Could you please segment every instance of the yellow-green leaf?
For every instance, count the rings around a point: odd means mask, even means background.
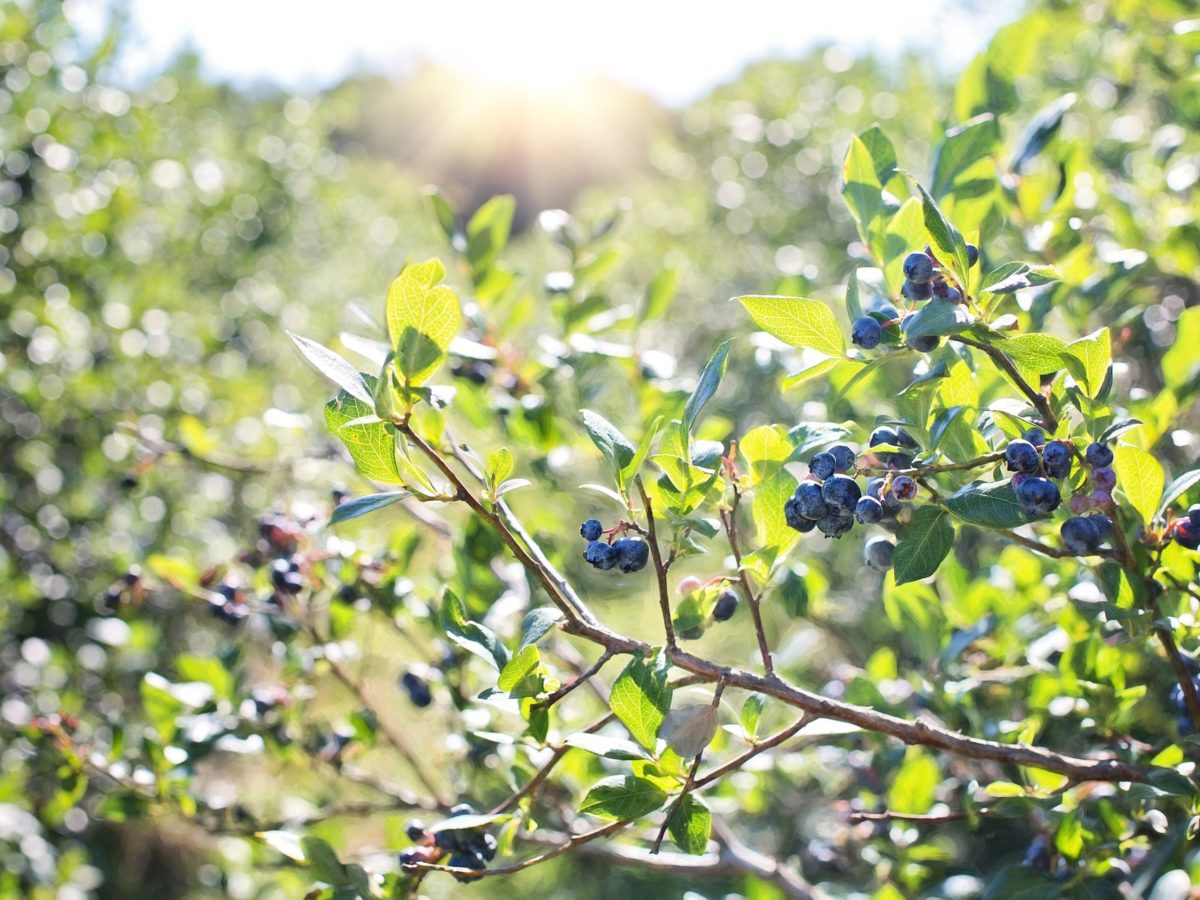
[[[450,288],[439,283],[445,275],[445,268],[439,260],[432,259],[422,263],[408,265],[392,283],[388,291],[386,311],[389,336],[396,355],[396,365],[409,386],[417,386],[427,381],[445,355],[461,324],[461,310],[457,297]]]
[[[1142,517],[1144,524],[1148,524],[1155,513],[1164,488],[1165,478],[1163,467],[1153,455],[1142,449],[1127,445],[1117,445],[1114,451],[1118,487],[1132,506]]]
[[[845,341],[831,308],[821,301],[806,298],[756,295],[736,298],[746,309],[755,323],[762,329],[790,346],[798,348],[810,348],[831,357],[842,356],[845,351]]]

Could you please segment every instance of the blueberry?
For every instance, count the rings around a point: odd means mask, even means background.
[[[596,519],[590,518],[581,525],[580,532],[581,536],[586,540],[590,542],[599,540],[603,532],[602,524]]]
[[[600,541],[592,541],[587,544],[583,555],[585,560],[597,569],[606,570],[613,568],[617,563],[617,554],[610,545]]]
[[[401,685],[407,693],[411,702],[419,708],[428,707],[432,701],[431,691],[426,681],[411,671],[406,671],[401,678]]]
[[[934,262],[925,252],[916,251],[907,255],[903,263],[903,271],[906,278],[910,281],[918,283],[928,282],[934,273]]]
[[[870,316],[862,316],[853,323],[851,335],[852,343],[864,349],[872,349],[879,345],[882,334],[882,327],[876,319]]]
[[[834,474],[837,467],[836,459],[830,452],[821,452],[814,455],[809,464],[810,472],[817,478],[821,480],[825,480]]]
[[[1172,687],[1168,696],[1168,706],[1171,711],[1181,715],[1187,715],[1189,711],[1181,684],[1176,683]],[[1197,691],[1200,691],[1200,677],[1193,677],[1193,684]]]
[[[885,482],[885,478],[873,478],[868,483],[865,496],[879,501],[885,516],[894,516],[895,512],[901,507],[901,501],[894,496],[891,491],[884,493],[883,489]]]
[[[931,352],[940,345],[941,339],[938,335],[921,335],[914,338],[910,337],[906,339],[907,345],[916,352],[926,353]]]
[[[835,463],[835,472],[843,474],[849,472],[855,465],[856,459],[856,455],[854,451],[850,446],[843,444],[838,444],[831,447],[828,452],[834,457]]]
[[[486,861],[479,854],[468,850],[451,855],[447,864],[453,867],[479,870],[486,869]],[[461,884],[478,880],[482,876],[459,874],[453,875]]]
[[[946,291],[941,296],[950,302],[958,304],[963,302],[963,295],[961,291],[956,288],[947,287]]]
[[[901,293],[902,297],[911,301],[922,301],[927,300],[932,296],[933,290],[932,286],[928,281],[919,283],[907,280],[902,284]]]
[[[823,495],[822,487],[819,483],[812,481],[802,481],[795,490],[794,498],[798,506],[799,513],[805,518],[815,520],[824,516],[827,512],[827,505]]]
[[[1086,517],[1096,526],[1100,539],[1102,542],[1112,535],[1114,528],[1113,520],[1107,515],[1100,513],[1095,513]]]
[[[1192,525],[1200,527],[1200,504],[1194,504],[1187,510],[1187,515]]]
[[[1053,478],[1060,479],[1069,477],[1072,464],[1072,452],[1070,446],[1062,441],[1055,440],[1046,444],[1042,452],[1042,462],[1047,476]]]
[[[1046,443],[1046,436],[1044,431],[1038,427],[1033,427],[1028,430],[1022,435],[1022,439],[1032,444],[1036,447],[1040,447]]]
[[[498,845],[497,839],[492,834],[485,832],[478,832],[470,839],[469,846],[486,861],[492,861],[496,856]]]
[[[894,446],[899,446],[899,438],[896,430],[890,428],[885,426],[876,427],[871,433],[868,441],[870,448],[884,444]]]
[[[885,305],[874,311],[875,315],[883,320],[881,322],[892,322],[900,317],[899,311],[894,307],[889,305]]]
[[[1057,487],[1052,481],[1044,478],[1030,476],[1023,480],[1016,486],[1015,493],[1018,504],[1027,517],[1033,519],[1047,516],[1057,508],[1061,500],[1061,496]]]
[[[1190,518],[1176,521],[1174,525],[1174,537],[1176,542],[1185,548],[1193,550],[1200,549],[1200,526],[1193,525]]]
[[[416,842],[423,841],[427,835],[426,827],[424,823],[419,820],[414,819],[409,821],[406,825],[405,830],[406,835],[410,841]]]
[[[613,543],[612,549],[616,557],[616,565],[622,573],[629,573],[637,571],[645,567],[649,558],[649,548],[646,542],[640,539],[624,538]]]
[[[795,530],[802,532],[806,532],[811,530],[814,524],[814,520],[806,517],[802,514],[799,501],[794,497],[788,499],[784,505],[785,521],[788,526]]]
[[[1092,492],[1091,497],[1094,504],[1101,506],[1109,504],[1112,500],[1111,491],[1098,488]]]
[[[1005,450],[1004,455],[1007,471],[1031,474],[1039,473],[1041,467],[1039,455],[1035,447],[1029,442],[1022,440],[1016,440],[1009,443]]]
[[[822,487],[822,496],[827,505],[847,515],[854,509],[861,495],[861,490],[857,482],[851,477],[839,474],[828,478]]]
[[[864,560],[869,567],[882,571],[891,568],[895,546],[891,541],[883,538],[874,538],[864,546]]]
[[[1088,465],[1095,467],[1105,467],[1111,465],[1114,459],[1113,451],[1107,445],[1097,442],[1093,442],[1087,448],[1085,452],[1085,459]]]
[[[969,268],[975,266],[979,259],[979,251],[978,247],[969,243],[966,246],[966,250]]]
[[[461,843],[460,836],[460,831],[442,830],[434,833],[434,838],[435,846],[446,851],[453,851],[458,849]]]
[[[1079,556],[1094,554],[1098,548],[1101,540],[1098,528],[1091,519],[1079,516],[1074,516],[1063,522],[1060,531],[1063,546],[1072,553]]]
[[[852,529],[854,520],[852,514],[842,509],[831,510],[827,515],[816,522],[816,528],[822,532],[826,537],[839,538]]]
[[[1101,490],[1109,492],[1115,487],[1117,479],[1115,470],[1107,466],[1096,468],[1092,470],[1091,479],[1094,485]]]
[[[869,440],[869,446],[889,445],[900,448],[918,449],[916,441],[902,429],[894,429],[884,426],[880,426],[871,433]],[[913,460],[911,454],[892,451],[884,451],[877,454],[881,462],[885,465],[892,468],[906,468],[910,466]]]
[[[473,815],[477,814],[477,809],[472,805],[468,803],[460,803],[451,807],[449,811],[449,817],[453,817]]]
[[[401,866],[418,864],[427,861],[425,853],[422,848],[410,847],[400,852],[399,857],[399,862]]]
[[[894,478],[891,485],[891,492],[898,501],[906,501],[914,499],[917,495],[918,487],[915,481],[911,478],[907,476],[902,475]]]
[[[715,621],[722,622],[727,621],[732,617],[738,606],[738,595],[732,591],[726,590],[720,595],[713,609],[713,617]]]
[[[864,496],[856,503],[854,514],[857,521],[861,524],[876,524],[882,520],[884,511],[882,503],[878,499],[868,496]]]

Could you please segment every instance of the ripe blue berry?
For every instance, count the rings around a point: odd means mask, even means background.
[[[1190,519],[1177,520],[1174,524],[1174,537],[1176,542],[1185,548],[1193,550],[1200,549],[1200,526],[1193,525]]]
[[[641,539],[625,538],[614,542],[612,549],[616,557],[616,565],[622,573],[630,573],[640,570],[647,564],[649,557],[649,548],[647,543]]]
[[[422,708],[428,707],[432,701],[431,691],[424,679],[409,670],[401,676],[401,683],[413,705]]]
[[[1071,470],[1072,452],[1070,446],[1066,442],[1056,440],[1046,444],[1042,452],[1042,461],[1047,477],[1060,479],[1069,477]]]
[[[809,464],[810,472],[817,478],[821,480],[825,480],[834,474],[837,468],[835,456],[828,452],[821,452],[814,455]]]
[[[726,590],[718,598],[713,610],[713,617],[715,621],[722,622],[729,620],[733,615],[737,608],[738,604],[738,597],[736,593]]]
[[[1015,492],[1017,502],[1026,516],[1032,519],[1047,516],[1055,510],[1061,501],[1061,497],[1057,486],[1051,481],[1045,478],[1029,476],[1016,485]]]
[[[784,503],[785,520],[786,524],[793,529],[803,533],[811,531],[815,524],[815,520],[807,517],[802,514],[800,502],[794,497],[789,499]]]
[[[1111,465],[1114,459],[1113,450],[1106,445],[1098,442],[1093,442],[1087,448],[1085,452],[1085,459],[1088,465],[1095,467],[1105,467]]]
[[[1087,517],[1096,527],[1099,535],[1102,542],[1112,535],[1114,528],[1113,520],[1107,515],[1100,513],[1094,513]]]
[[[1036,447],[1040,447],[1046,443],[1046,437],[1045,433],[1041,428],[1033,427],[1028,430],[1022,435],[1022,439],[1032,444]]]
[[[416,842],[424,840],[427,834],[425,824],[419,820],[415,819],[409,821],[406,825],[405,829],[406,835],[410,841]]]
[[[902,297],[911,301],[922,301],[930,299],[933,293],[933,289],[931,283],[927,281],[923,282],[915,282],[907,280],[902,284],[901,293]]]
[[[822,487],[822,497],[827,505],[848,516],[855,507],[861,495],[861,490],[857,482],[851,477],[838,474],[827,479]]]
[[[1097,488],[1103,491],[1110,492],[1115,487],[1117,479],[1115,470],[1107,466],[1096,468],[1092,470],[1091,479]]]
[[[860,498],[855,507],[855,518],[861,524],[874,524],[880,522],[883,517],[884,509],[880,500],[870,496],[865,496]]]
[[[602,524],[596,519],[592,518],[585,521],[581,526],[580,533],[583,538],[588,541],[595,541],[599,540],[603,532]]]
[[[600,541],[592,541],[587,544],[583,555],[585,560],[597,569],[606,570],[613,568],[617,563],[617,555],[612,546]]]
[[[415,847],[410,847],[400,852],[398,857],[400,865],[413,865],[428,861],[426,852],[423,848]]]
[[[1188,713],[1188,708],[1181,684],[1177,683],[1173,685],[1168,697],[1168,705],[1171,711],[1183,716]],[[1200,691],[1200,675],[1193,678],[1193,683],[1197,691]]]
[[[452,867],[479,870],[486,869],[486,861],[478,854],[470,850],[465,850],[450,856],[447,864]],[[483,876],[454,873],[455,879],[461,883],[465,883],[478,880]]]
[[[966,246],[967,258],[969,267],[973,267],[978,262],[979,256],[979,251],[978,247],[969,243]]]
[[[816,522],[816,528],[822,532],[826,537],[839,538],[844,534],[851,530],[854,520],[852,514],[845,510],[839,508],[830,511],[827,515]]]
[[[880,426],[871,433],[868,444],[872,447],[886,445],[896,447],[917,449],[918,445],[912,437],[902,429],[895,429],[885,426]],[[911,454],[889,451],[881,451],[877,455],[882,463],[891,468],[907,468],[912,464],[913,458]]]
[[[824,499],[821,485],[812,481],[803,481],[797,487],[793,495],[798,507],[798,511],[804,518],[815,520],[824,516],[827,512],[827,505]]]
[[[894,478],[891,487],[891,493],[900,501],[906,501],[914,499],[917,495],[918,487],[915,481],[910,477],[901,475]]]
[[[907,280],[917,283],[928,282],[933,275],[934,271],[933,261],[925,252],[918,251],[908,254],[903,263],[903,271]]]
[[[473,850],[486,861],[491,861],[495,857],[498,847],[498,841],[492,834],[485,832],[476,832],[469,841],[469,847]]]
[[[877,538],[867,542],[864,548],[864,561],[870,567],[883,572],[892,567],[895,545],[890,541],[883,538]]]
[[[853,322],[851,337],[852,343],[864,349],[872,349],[879,345],[882,334],[882,327],[876,319],[870,316],[862,316]]]
[[[1192,525],[1200,527],[1200,504],[1194,504],[1187,510],[1187,515]]]
[[[1030,474],[1034,474],[1040,471],[1041,466],[1038,452],[1031,443],[1023,440],[1016,440],[1009,443],[1004,452],[1007,471]]]
[[[872,315],[881,320],[881,324],[896,320],[901,316],[895,307],[889,305],[885,305],[873,311]]]
[[[834,457],[835,463],[835,471],[838,473],[847,473],[854,467],[856,460],[856,455],[853,449],[847,445],[843,444],[838,444],[831,447],[828,452]]]
[[[1068,519],[1061,525],[1060,532],[1063,546],[1073,554],[1081,556],[1093,554],[1099,547],[1101,540],[1098,528],[1091,519],[1079,515]]]

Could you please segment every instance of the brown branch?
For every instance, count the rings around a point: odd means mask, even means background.
[[[760,655],[762,656],[765,673],[769,678],[774,672],[774,662],[766,637],[760,610],[760,596],[754,592],[747,573],[743,568],[736,523],[736,510],[740,496],[735,485],[734,492],[734,502],[732,510],[719,512],[737,568],[738,579],[751,613]]]
[[[535,792],[548,777],[561,760],[572,747],[567,744],[559,744],[554,750],[552,755],[525,784],[512,793],[499,804],[491,810],[490,815],[499,815],[516,805],[522,798]],[[594,733],[614,719],[615,715],[611,711],[583,729],[583,733]]]
[[[467,875],[473,878],[493,877],[512,874],[545,862],[593,840],[618,832],[631,824],[632,820],[620,820],[573,836],[543,853],[507,866],[478,870],[462,867],[425,863],[417,863],[403,866],[405,871],[439,871],[459,875]]]
[[[797,721],[771,736],[755,743],[748,749],[694,781],[692,789],[699,789],[721,778],[730,772],[739,769],[750,759],[787,741],[817,718],[807,713],[800,717]]]
[[[961,335],[951,335],[949,340],[979,349],[990,357],[997,367],[1003,371],[1029,400],[1043,418],[1043,423],[1051,434],[1057,429],[1058,421],[1046,396],[1032,387],[1024,378],[1006,354],[997,348]]]
[[[574,679],[557,689],[535,705],[541,708],[549,708],[580,686],[587,682],[615,655],[606,648],[594,664],[584,671],[580,672]]]
[[[636,478],[636,485],[642,501],[647,521],[647,539],[654,564],[657,581],[660,611],[662,616],[667,650],[673,650],[677,647],[670,609],[670,595],[667,579],[667,571],[664,565],[656,534],[656,523],[651,501],[640,476]]]
[[[962,462],[910,467],[901,469],[882,467],[860,467],[856,470],[861,474],[871,476],[901,475],[918,476],[978,468],[986,466],[1004,459],[1004,453],[1001,451],[976,457]]]

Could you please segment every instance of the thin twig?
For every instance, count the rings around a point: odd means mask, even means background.
[[[755,743],[745,751],[701,777],[694,780],[693,789],[699,789],[721,778],[730,772],[739,769],[750,759],[787,741],[818,717],[806,713],[795,722],[771,736]]]
[[[738,579],[751,613],[759,650],[767,677],[771,677],[774,672],[774,662],[766,636],[760,609],[760,596],[755,593],[749,579],[748,573],[743,568],[736,523],[736,515],[737,505],[740,495],[735,485],[733,508],[727,512],[721,509],[720,515],[737,569]]]
[[[997,348],[961,335],[951,335],[950,340],[978,349],[988,355],[992,360],[1013,382],[1016,386],[1031,402],[1041,415],[1048,432],[1052,433],[1057,430],[1058,420],[1052,409],[1046,396],[1032,387],[1024,378],[1006,354]]]
[[[588,682],[614,655],[611,651],[605,649],[595,663],[572,680],[559,688],[534,705],[541,708],[549,708],[580,686]]]
[[[870,476],[903,475],[915,476],[965,470],[984,467],[1004,459],[1003,451],[980,456],[960,462],[921,466],[900,469],[883,467],[859,467],[857,471],[861,474]]]
[[[652,504],[640,476],[635,481],[642,501],[647,522],[647,539],[654,564],[658,588],[660,610],[662,617],[668,651],[675,649],[677,645],[670,609],[670,595],[667,579],[667,571],[664,565],[656,534],[656,524]]]
[[[620,820],[573,836],[544,853],[507,866],[478,870],[461,867],[424,863],[411,864],[403,867],[406,871],[438,871],[461,875],[468,875],[473,878],[492,877],[512,874],[550,860],[592,840],[618,832],[631,824],[632,820]]]
[[[501,814],[516,805],[522,798],[535,792],[546,779],[572,746],[567,744],[561,744],[555,748],[549,760],[540,767],[530,780],[512,793],[491,810],[491,815]],[[594,733],[614,719],[615,715],[610,712],[598,719],[582,730],[585,733]]]

